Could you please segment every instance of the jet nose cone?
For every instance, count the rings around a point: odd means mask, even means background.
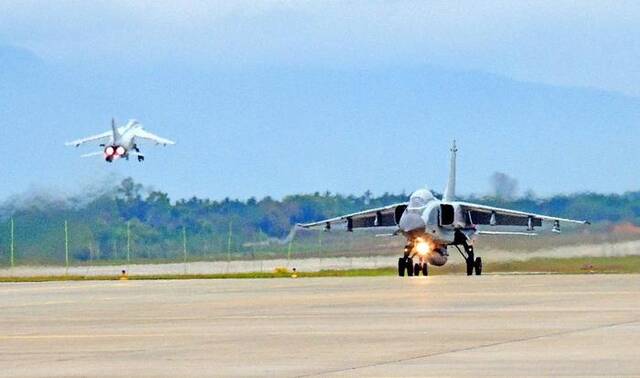
[[[405,212],[402,216],[398,225],[400,229],[405,232],[409,232],[419,230],[425,230],[426,225],[420,214]]]

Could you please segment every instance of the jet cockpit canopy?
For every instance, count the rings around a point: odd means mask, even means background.
[[[420,189],[416,191],[410,196],[408,208],[411,209],[422,209],[427,206],[428,202],[435,200],[434,196],[430,190],[425,188],[426,189]]]

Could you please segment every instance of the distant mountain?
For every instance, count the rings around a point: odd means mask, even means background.
[[[638,189],[638,182],[634,174],[640,158],[635,152],[640,135],[640,99],[588,88],[571,88],[521,82],[481,72],[461,72],[433,66],[338,70],[311,68],[268,68],[221,71],[215,68],[131,67],[123,53],[121,66],[105,66],[100,63],[65,67],[42,61],[27,51],[9,47],[1,47],[0,120],[13,126],[2,133],[13,142],[4,146],[6,176],[13,180],[0,182],[0,198],[20,192],[34,184],[73,190],[81,183],[118,173],[164,189],[177,198],[197,195],[210,198],[263,196],[315,191],[320,188],[343,193],[363,192],[369,188],[373,193],[411,191],[427,183],[437,190],[443,190],[447,173],[449,144],[454,137],[460,141],[459,190],[463,193],[487,193],[489,175],[500,170],[518,179],[521,187],[543,195],[579,191],[616,192]],[[62,144],[67,139],[104,130],[112,116],[124,121],[128,117],[138,118],[148,126],[181,142],[174,150],[150,149],[146,165],[125,164],[109,167],[97,161],[78,159],[78,151],[64,148]]]
[[[12,46],[2,45],[0,43],[0,77],[5,78],[15,77],[18,74],[27,74],[36,70],[44,68],[44,62],[32,52],[28,50]]]

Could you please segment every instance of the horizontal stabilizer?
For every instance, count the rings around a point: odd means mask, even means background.
[[[395,237],[399,235],[398,231],[393,233],[381,234],[376,234],[375,237],[381,237],[379,238],[386,237]]]
[[[86,158],[98,156],[104,156],[104,152],[103,151],[100,151],[96,152],[90,153],[82,155],[81,156],[82,158]]]
[[[482,235],[490,235],[511,236],[535,236],[539,235],[537,233],[525,232],[514,232],[484,231],[478,231],[477,234]]]

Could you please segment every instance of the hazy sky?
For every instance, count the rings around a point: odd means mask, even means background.
[[[34,187],[73,190],[91,183],[129,175],[176,196],[245,197],[327,190],[352,193],[408,190],[427,183],[440,191],[445,182],[447,141],[457,136],[461,145],[461,192],[486,192],[490,175],[499,169],[519,179],[521,188],[544,194],[588,190],[621,192],[640,188],[631,171],[640,163],[636,153],[640,115],[640,3],[636,1],[373,1],[0,1],[0,59],[5,59],[0,90],[0,126],[13,143],[5,143],[3,164],[10,180],[0,183],[0,198]],[[150,130],[179,141],[178,147],[157,151],[147,147],[148,161],[141,167],[132,162],[109,167],[98,161],[80,160],[80,152],[59,147],[65,140],[105,130],[112,115],[121,120],[138,117]]]
[[[91,1],[61,1],[49,2],[20,0],[0,2],[0,41],[28,48],[45,59],[71,65],[84,64],[138,66],[176,65],[218,67],[240,69],[247,66],[282,65],[360,68],[364,66],[434,64],[454,68],[479,70],[508,76],[516,79],[554,84],[586,86],[619,91],[636,96],[640,94],[640,66],[637,59],[640,54],[640,4],[636,1],[282,1]]]

